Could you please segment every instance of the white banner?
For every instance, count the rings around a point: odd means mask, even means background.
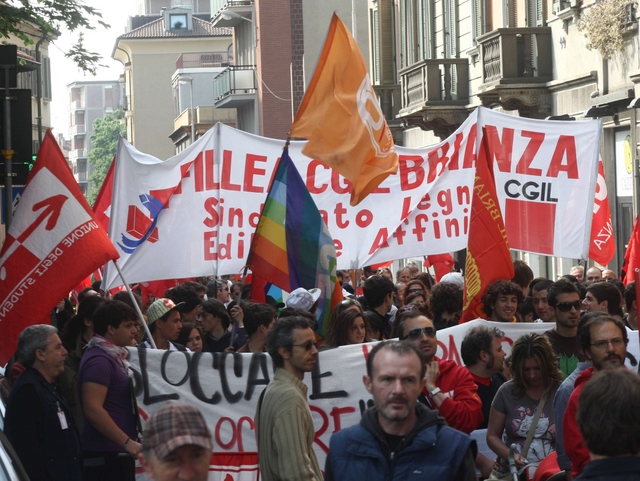
[[[242,472],[245,479],[255,479],[256,448],[254,419],[259,394],[273,376],[273,367],[269,354],[209,353],[193,353],[139,349],[130,349],[130,362],[136,374],[136,394],[143,421],[165,402],[175,400],[195,405],[201,410],[213,435],[214,455],[210,480],[227,481]],[[320,352],[317,365],[312,373],[306,375],[304,380],[309,390],[309,404],[314,418],[316,433],[314,448],[323,469],[331,435],[341,429],[359,423],[363,410],[372,405],[371,397],[364,387],[362,378],[366,371],[366,358],[374,343],[348,346]],[[437,357],[461,364],[460,347],[466,331],[477,325],[496,327],[504,331],[503,348],[509,355],[514,341],[523,334],[531,332],[542,333],[554,327],[554,323],[502,323],[476,320],[438,332],[438,346]],[[640,351],[637,331],[629,331],[627,367],[637,371]]]
[[[349,206],[350,183],[319,162],[302,155],[303,142],[291,142],[290,155],[326,221],[335,243],[340,270],[401,258],[457,251],[466,247],[475,163],[484,146],[494,168],[498,194],[511,248],[537,253],[587,259],[601,121],[567,122],[542,121],[510,116],[478,108],[449,139],[433,147],[418,149],[399,148],[399,173],[389,177],[357,207]],[[129,283],[151,280],[238,273],[246,263],[248,251],[276,162],[283,148],[283,141],[259,137],[218,124],[188,149],[164,162],[139,152],[124,140],[120,142],[116,163],[110,234],[121,255],[120,264]],[[105,285],[110,288],[123,284],[113,266],[106,267]]]

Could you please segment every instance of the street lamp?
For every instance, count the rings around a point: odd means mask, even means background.
[[[187,83],[189,84],[190,100],[191,134],[191,144],[195,143],[195,116],[193,100],[193,77],[180,77],[179,83],[183,84]]]
[[[252,20],[237,13],[229,9],[225,9],[220,12],[221,17],[225,20],[228,21],[232,19],[240,19],[252,23],[255,29],[254,36],[254,46],[257,47],[258,40],[257,37],[257,33],[258,27],[256,23]]]

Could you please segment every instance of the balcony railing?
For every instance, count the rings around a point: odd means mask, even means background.
[[[232,62],[232,57],[225,51],[220,52],[183,53],[179,56],[176,62],[176,69],[191,68],[196,68],[219,67],[226,66]]]
[[[392,84],[390,85],[374,85],[373,87],[378,99],[382,111],[388,123],[394,121],[400,110],[401,106],[401,87],[397,84]]]
[[[255,66],[231,66],[226,69],[215,77],[213,81],[214,102],[216,107],[221,107],[234,108],[241,104],[246,103],[252,100],[254,95],[257,91],[257,86],[255,70]]]
[[[242,7],[249,6],[253,5],[253,0],[211,0],[211,18],[215,17],[217,13],[221,10],[225,10],[236,7]]]
[[[78,125],[74,125],[69,128],[69,133],[72,137],[73,136],[86,133],[85,125],[83,124],[76,124]]]
[[[69,158],[71,159],[75,159],[79,158],[86,157],[86,154],[84,149],[74,149],[69,152]]]
[[[76,100],[71,102],[71,110],[83,110],[85,109],[85,105],[84,100]]]
[[[401,105],[400,115],[406,115],[419,111],[428,106],[466,105],[469,101],[468,89],[469,77],[468,59],[457,59],[428,59],[400,70],[401,82]]]
[[[515,83],[545,83],[552,79],[551,27],[529,27],[527,28],[503,28],[495,30],[478,38],[481,52],[482,70],[482,79],[484,84],[497,82],[502,84]]]

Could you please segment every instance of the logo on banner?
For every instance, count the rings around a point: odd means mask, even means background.
[[[377,157],[384,157],[395,150],[393,138],[386,122],[384,115],[380,109],[376,95],[371,86],[369,75],[366,74],[357,92],[357,99],[358,113],[370,136],[372,147],[374,148]]]
[[[133,253],[138,246],[148,240],[152,243],[158,242],[158,230],[156,226],[159,214],[163,210],[164,206],[158,199],[149,194],[143,194],[138,197],[143,205],[149,213],[149,216],[143,212],[135,205],[129,205],[127,218],[126,233],[130,235],[121,234],[122,241],[118,242],[118,246],[127,254]]]
[[[558,199],[553,191],[554,184],[547,182],[535,182],[531,181],[523,183],[513,179],[506,182],[504,190],[507,197],[505,207],[505,223],[510,244],[516,249],[553,255],[554,249],[554,239],[557,203]],[[536,219],[536,223],[531,223],[531,219]]]

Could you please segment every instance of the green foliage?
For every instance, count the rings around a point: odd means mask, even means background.
[[[7,0],[7,2],[0,2],[0,37],[8,38],[13,35],[19,38],[27,45],[33,44],[42,38],[52,40],[60,35],[60,29],[65,29],[71,32],[96,29],[93,20],[107,29],[110,26],[101,20],[102,14],[94,8],[83,4],[82,0]],[[87,51],[84,46],[82,34],[80,34],[78,42],[64,55],[70,58],[81,68],[86,72],[94,74],[99,64],[100,56],[96,53]]]
[[[90,205],[93,205],[104,180],[117,149],[119,137],[126,135],[126,127],[121,121],[124,117],[124,112],[120,110],[116,110],[112,114],[108,114],[102,118],[95,120],[93,126],[93,132],[90,138],[92,145],[91,149],[88,154],[88,160],[94,167],[93,173],[89,179],[91,183],[89,192],[87,194],[87,199]]]

